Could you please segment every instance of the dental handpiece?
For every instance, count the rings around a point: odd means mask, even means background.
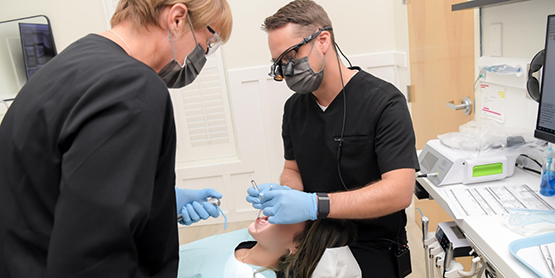
[[[214,205],[214,206],[218,207],[222,204],[221,203],[220,199],[212,197],[208,197],[206,202],[207,202]]]
[[[217,209],[221,204],[221,203],[220,199],[212,197],[208,197],[206,201],[206,202],[211,204],[214,205]],[[182,221],[183,219],[182,215],[180,213],[177,217],[177,221]]]

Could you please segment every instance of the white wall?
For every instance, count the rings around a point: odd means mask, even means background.
[[[396,50],[394,3],[399,1],[380,0],[376,1],[354,0],[339,2],[335,0],[316,0],[324,8],[332,21],[337,42],[346,54],[352,55],[388,51]],[[230,40],[226,46],[224,54],[229,69],[241,68],[269,64],[271,57],[267,45],[267,37],[265,32],[261,30],[261,25],[266,17],[272,15],[282,6],[290,2],[289,0],[270,1],[266,0],[229,0],[234,15],[234,29]]]
[[[404,35],[402,30],[406,28],[406,11],[403,19],[403,12],[399,12],[400,1],[380,0],[369,1],[363,0],[353,0],[341,2],[334,0],[318,0],[317,2],[326,9],[333,23],[337,40],[345,54],[352,55],[398,50],[397,45],[408,45],[408,36]],[[0,21],[40,14],[46,15],[51,21],[58,52],[62,50],[72,42],[90,33],[99,33],[108,29],[103,0],[21,0],[15,1],[1,0]],[[280,7],[287,4],[290,0],[228,0],[234,17],[234,27],[230,41],[224,47],[224,59],[228,69],[244,68],[269,64],[270,55],[267,45],[267,37],[260,27],[266,17],[274,13]],[[396,17],[400,17],[400,21],[396,22]]]
[[[476,65],[484,64],[484,61],[496,61],[496,64],[501,64],[507,61],[518,61],[526,72],[526,65],[538,51],[544,48],[547,19],[548,14],[555,14],[555,2],[551,0],[532,0],[529,1],[493,7],[483,8],[481,21],[482,25],[482,54],[486,58],[478,59]],[[536,116],[538,107],[537,103],[527,97],[525,86],[527,78],[526,73],[521,77],[500,77],[490,73],[488,78],[497,84],[505,86],[506,94],[506,111],[516,111],[517,113],[508,113],[503,126],[523,128],[532,131],[535,127]],[[502,23],[502,57],[489,58],[491,54],[490,30],[493,23]],[[480,118],[481,104],[480,100],[481,94],[477,89],[476,94],[477,105],[477,117]]]
[[[483,49],[483,56],[491,56],[489,39],[490,33],[490,25],[493,23],[502,23],[503,27],[502,39],[503,47],[503,56],[508,57],[531,59],[538,51],[544,48],[547,20],[547,16],[551,14],[555,14],[555,1],[551,0],[533,0],[523,2],[487,8],[482,9],[482,27]]]
[[[402,93],[403,92],[407,98],[407,87],[410,83],[410,65],[409,46],[408,23],[407,5],[402,3],[402,1],[394,0],[396,1],[392,1],[393,5],[393,12],[394,10],[393,18],[395,41],[395,50],[400,53],[405,53],[406,62],[406,68],[402,67],[398,68],[398,79],[394,83]],[[408,105],[411,110],[411,104],[409,101]]]

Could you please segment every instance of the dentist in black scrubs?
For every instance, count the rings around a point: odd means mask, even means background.
[[[247,200],[256,208],[261,208],[271,224],[289,224],[318,219],[332,218],[353,220],[357,228],[357,242],[349,246],[361,269],[363,277],[396,277],[395,253],[398,247],[406,243],[406,217],[404,209],[411,204],[415,181],[415,172],[418,168],[413,128],[405,97],[395,86],[357,67],[348,67],[339,61],[340,50],[335,41],[335,31],[325,10],[313,0],[295,0],[282,7],[274,14],[265,19],[263,26],[268,35],[268,44],[273,62],[270,68],[270,75],[277,81],[285,81],[290,89],[295,92],[285,103],[282,124],[282,132],[285,162],[280,184],[262,184],[258,186],[261,192],[249,187]],[[363,36],[367,36],[363,26],[352,26]]]

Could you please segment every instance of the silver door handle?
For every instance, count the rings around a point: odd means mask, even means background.
[[[470,114],[472,110],[472,102],[468,97],[464,97],[462,103],[457,105],[453,103],[455,102],[453,101],[447,102],[447,107],[448,107],[454,110],[463,110],[463,111],[466,115],[470,115]]]

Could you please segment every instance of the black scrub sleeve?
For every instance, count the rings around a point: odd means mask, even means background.
[[[62,134],[64,143],[60,146],[63,150],[60,192],[56,205],[46,268],[46,277],[157,277],[155,271],[166,270],[164,264],[170,260],[140,262],[145,254],[143,238],[150,241],[160,249],[174,248],[177,255],[177,239],[172,230],[175,226],[175,196],[173,184],[156,184],[157,174],[157,165],[163,142],[164,112],[168,103],[150,96],[142,97],[132,93],[152,90],[145,82],[137,82],[131,87],[125,85],[131,80],[120,80],[121,84],[107,82],[99,88],[92,88],[74,108],[64,126]],[[165,213],[166,217],[157,221],[157,234],[145,235],[144,231],[153,231],[149,223],[152,214],[158,217]],[[152,248],[152,255],[160,252]],[[168,95],[167,91],[157,92]]]
[[[376,129],[375,144],[375,148],[378,159],[379,170],[381,174],[394,170],[405,168],[413,168],[418,171],[419,169],[415,145],[415,137],[411,118],[403,95],[395,89],[396,93],[390,93],[388,98],[384,99],[384,107],[381,111]]]
[[[282,123],[282,136],[284,147],[284,156],[285,160],[295,160],[295,157],[293,149],[293,143],[290,136],[290,121],[291,115],[290,106],[291,98],[289,98],[286,102],[284,106],[284,111]]]

